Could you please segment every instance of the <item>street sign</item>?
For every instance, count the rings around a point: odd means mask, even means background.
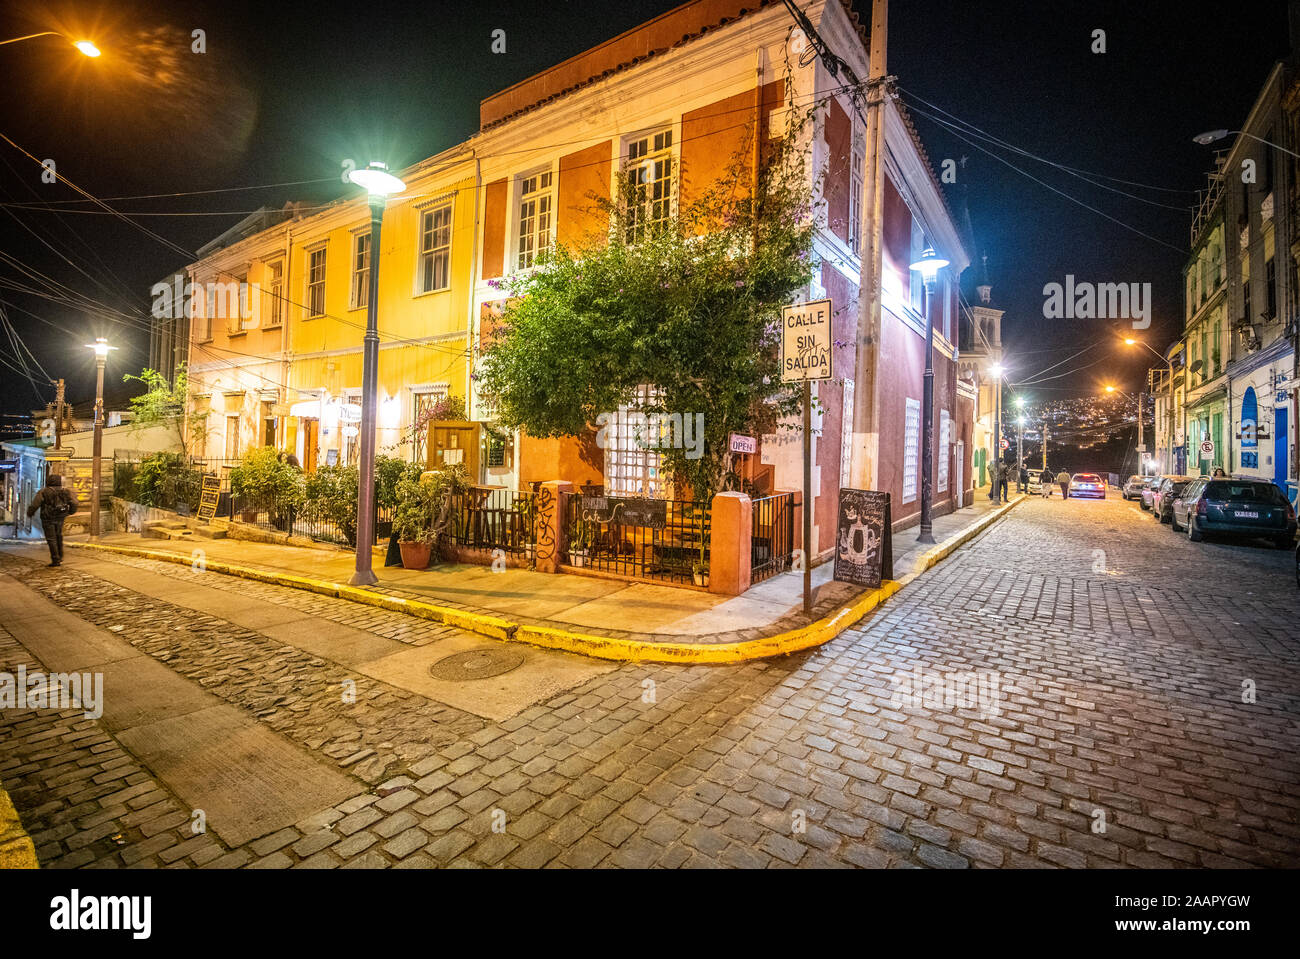
[[[831,350],[832,346],[832,302],[827,299],[783,307],[782,313],[782,368],[781,377],[783,382],[800,382],[828,379],[832,376]]]
[[[1212,439],[1205,439],[1199,446],[1203,458],[1213,458],[1215,451],[1215,445]]]
[[[755,438],[746,435],[731,433],[729,440],[729,448],[732,453],[754,454],[757,450],[757,442]]]
[[[1004,451],[1009,449],[1009,440],[1003,438],[1000,443],[1000,448]]]

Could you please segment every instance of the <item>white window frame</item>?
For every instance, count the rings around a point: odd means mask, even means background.
[[[840,454],[840,488],[849,488],[851,477],[851,464],[855,381],[850,378],[844,378],[843,383],[842,416]]]
[[[855,136],[852,149],[849,184],[847,241],[850,251],[855,255],[860,255],[861,201],[864,189],[864,153]]]
[[[369,277],[370,277],[371,234],[368,227],[363,231],[354,231],[350,259],[351,272],[350,295],[350,310],[366,309],[368,305]]]
[[[644,445],[645,437],[640,436],[639,424],[624,414],[642,411],[650,405],[655,394],[649,384],[638,387],[636,398],[615,413],[606,426],[603,472],[605,479],[605,490],[608,495],[660,498],[666,489],[662,473],[661,455],[657,449]]]
[[[239,459],[242,454],[240,446],[241,413],[225,413],[225,460]]]
[[[451,260],[454,213],[452,200],[448,199],[429,204],[419,209],[416,275],[416,295],[431,293],[449,290],[451,285]],[[437,265],[441,256],[444,267],[443,285],[437,285]],[[447,217],[444,225],[438,225],[434,222],[442,212]],[[429,281],[425,283],[426,261],[432,264]],[[439,242],[445,232],[445,243]]]
[[[318,318],[326,315],[326,280],[328,269],[327,247],[322,244],[306,251],[306,261],[304,275],[305,285],[304,308],[308,319]],[[319,310],[313,300],[313,292],[319,289]],[[320,259],[319,270],[319,278],[314,278],[316,271],[315,260],[319,254]]]
[[[936,492],[942,493],[948,491],[949,475],[949,452],[951,428],[951,419],[947,408],[940,410],[940,422],[938,456],[936,467],[936,477],[935,486]]]
[[[411,418],[410,423],[413,428],[423,410],[449,395],[450,383],[424,385],[411,388]],[[411,432],[413,462],[420,463],[425,462],[427,451],[427,429],[422,433]]]
[[[902,495],[902,503],[909,503],[917,500],[918,488],[920,440],[920,417],[921,405],[919,400],[907,397],[905,401],[905,420]]]
[[[262,325],[264,329],[273,329],[280,328],[283,324],[284,284],[284,261],[280,257],[266,262],[264,268],[266,280],[263,293],[263,306],[269,305],[268,322]]]
[[[639,242],[654,225],[667,223],[676,212],[678,199],[678,184],[680,165],[677,152],[679,137],[673,123],[667,123],[624,138],[621,144],[619,169],[626,175],[633,169],[644,172],[654,166],[657,174],[657,164],[668,163],[667,177],[655,177],[654,183],[666,180],[668,197],[659,199],[650,198],[636,202],[627,210],[628,224],[624,240],[629,243]],[[661,215],[653,217],[643,216],[642,209],[664,203],[660,210]]]
[[[537,257],[551,249],[555,229],[556,177],[551,167],[547,166],[516,177],[515,225],[514,230],[515,244],[513,262],[516,271],[528,270],[534,267]]]

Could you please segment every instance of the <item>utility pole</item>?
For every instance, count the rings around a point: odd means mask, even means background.
[[[105,338],[100,337],[89,347],[95,351],[97,376],[96,397],[94,416],[92,480],[90,511],[89,536],[92,541],[98,540],[100,536],[100,510],[102,466],[102,433],[104,422],[103,386],[106,360],[110,347]]]
[[[888,78],[886,73],[888,0],[873,0],[867,88],[866,145],[867,152],[865,186],[871,201],[862,205],[867,222],[858,230],[864,244],[860,259],[852,446],[850,480],[855,489],[878,489],[880,427],[877,397],[877,367],[881,326],[881,296],[883,225],[883,193],[884,105]]]
[[[55,449],[61,449],[61,438],[64,418],[65,380],[61,378],[53,381],[56,388],[55,415]]]
[[[1047,455],[1048,433],[1048,423],[1044,419],[1042,434],[1042,467],[1043,471],[1047,471]]]
[[[1139,474],[1144,476],[1146,472],[1145,465],[1143,461],[1145,450],[1143,431],[1143,391],[1140,389],[1137,395],[1137,439]]]

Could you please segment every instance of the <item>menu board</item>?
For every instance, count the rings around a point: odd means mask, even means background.
[[[603,523],[663,529],[667,522],[667,501],[646,498],[623,498],[582,495],[583,520]]]
[[[220,478],[214,474],[205,474],[202,479],[201,495],[198,511],[198,518],[205,522],[210,521],[215,515],[219,499],[221,483]]]
[[[850,489],[840,489],[833,580],[851,583],[869,588],[878,588],[884,579],[893,579],[890,496],[887,492]]]

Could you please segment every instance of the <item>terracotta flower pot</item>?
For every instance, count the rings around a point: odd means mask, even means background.
[[[398,542],[403,568],[421,570],[428,568],[431,555],[431,544],[420,542]]]

